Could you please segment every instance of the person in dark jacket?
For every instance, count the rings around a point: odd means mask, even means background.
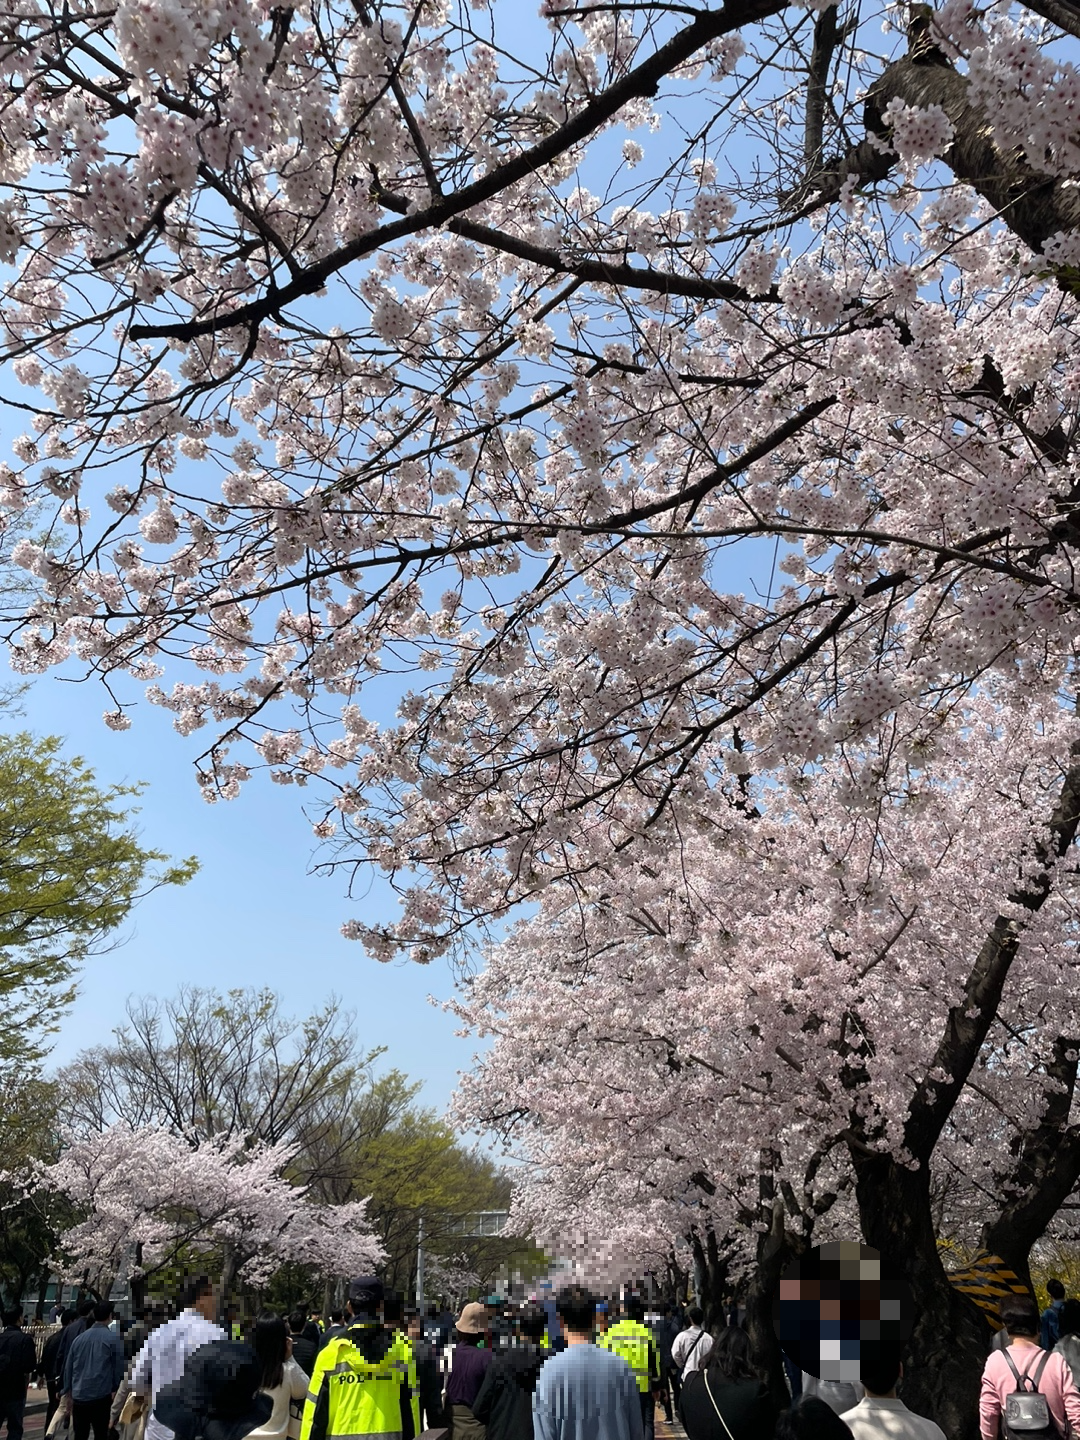
[[[689,1440],[759,1440],[774,1433],[778,1412],[768,1390],[751,1364],[749,1338],[742,1328],[726,1326],[717,1332],[705,1363],[683,1380],[680,1399],[680,1416]]]
[[[321,1347],[319,1342],[313,1341],[307,1333],[307,1320],[303,1310],[298,1309],[291,1313],[288,1321],[292,1340],[292,1356],[303,1371],[310,1377],[313,1370],[315,1359]]]
[[[23,1312],[21,1304],[3,1312],[3,1330],[0,1334],[0,1427],[6,1424],[8,1440],[22,1440],[27,1388],[30,1377],[37,1369],[36,1347],[31,1337],[22,1330]]]
[[[496,1355],[485,1374],[472,1408],[474,1418],[486,1427],[486,1440],[533,1440],[532,1403],[542,1365],[550,1353],[542,1344],[547,1328],[547,1315],[538,1307],[529,1307],[519,1315],[516,1326],[519,1342]]]
[[[826,1402],[816,1396],[804,1395],[787,1410],[781,1413],[776,1425],[775,1440],[853,1440],[852,1433],[847,1425]]]
[[[76,1318],[76,1310],[68,1308],[62,1311],[60,1319],[61,1328],[48,1338],[44,1346],[40,1368],[45,1381],[48,1397],[48,1401],[44,1428],[46,1432],[59,1403],[61,1372],[58,1366],[58,1357],[65,1330]]]
[[[62,1331],[61,1342],[57,1355],[58,1375],[62,1376],[70,1349],[76,1338],[94,1324],[93,1313],[96,1303],[93,1299],[86,1299],[76,1306],[76,1318]]]
[[[422,1425],[428,1429],[442,1428],[447,1425],[442,1402],[442,1389],[436,1347],[424,1336],[424,1316],[414,1312],[408,1317],[407,1334],[413,1353],[417,1382],[417,1396],[422,1414]]]
[[[253,1348],[245,1343],[225,1339],[211,1341],[198,1347],[187,1356],[182,1378],[163,1387],[158,1393],[154,1409],[156,1419],[174,1433],[175,1440],[241,1440],[251,1431],[266,1423],[273,1411],[273,1399],[261,1391],[263,1368]]]

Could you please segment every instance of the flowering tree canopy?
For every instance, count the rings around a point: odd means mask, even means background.
[[[117,1125],[69,1144],[54,1165],[34,1164],[23,1182],[31,1192],[60,1193],[85,1213],[83,1219],[62,1236],[63,1273],[77,1279],[89,1274],[107,1286],[117,1274],[143,1279],[185,1255],[226,1254],[227,1284],[235,1278],[257,1285],[264,1283],[286,1261],[313,1266],[326,1276],[364,1272],[380,1262],[383,1253],[367,1222],[365,1202],[326,1206],[305,1202],[304,1191],[285,1176],[294,1152],[284,1143],[246,1148],[241,1138],[209,1139],[195,1147],[169,1130]]]
[[[817,762],[901,707],[926,739],[957,722],[957,698],[984,684],[1009,697],[1068,688],[1075,638],[1076,195],[1074,8],[1064,0],[1024,8],[795,6],[777,0],[602,5],[546,0],[537,18],[509,0],[310,0],[288,7],[257,0],[121,0],[109,7],[25,0],[4,18],[0,254],[9,404],[27,416],[0,478],[0,504],[13,515],[44,501],[47,533],[14,547],[40,593],[4,625],[16,667],[27,674],[75,659],[109,684],[108,724],[124,729],[141,685],[185,733],[211,727],[201,775],[208,797],[233,795],[256,763],[284,783],[324,781],[318,834],[338,837],[340,862],[380,865],[406,892],[399,925],[347,927],[379,955],[435,956],[475,917],[497,916],[562,879],[581,886],[613,851],[665,856],[724,776]],[[739,558],[756,536],[776,544],[779,569],[763,595],[743,595]],[[403,696],[396,725],[372,722],[379,686],[418,668],[432,683]]]

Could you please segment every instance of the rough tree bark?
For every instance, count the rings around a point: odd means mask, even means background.
[[[949,1010],[933,1059],[912,1100],[904,1133],[905,1147],[912,1158],[910,1168],[875,1149],[876,1131],[854,1111],[847,1140],[856,1177],[856,1193],[864,1239],[905,1271],[915,1297],[917,1318],[908,1353],[909,1371],[903,1393],[910,1408],[933,1416],[952,1440],[973,1440],[977,1433],[977,1397],[979,1376],[986,1352],[986,1325],[976,1306],[949,1285],[937,1247],[930,1196],[930,1161],[939,1137],[977,1060],[998,1009],[1022,931],[1022,922],[999,917],[983,940],[959,1003]],[[1044,867],[1008,897],[1011,904],[1036,915],[1053,889],[1052,865],[1073,845],[1080,820],[1080,745],[1074,744],[1039,859]],[[861,1089],[863,1053],[853,1046],[849,1077],[852,1087]],[[940,1081],[928,1077],[944,1073]]]

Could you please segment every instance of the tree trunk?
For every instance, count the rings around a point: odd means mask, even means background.
[[[937,1421],[950,1440],[975,1440],[979,1433],[978,1402],[980,1376],[991,1338],[985,1318],[973,1303],[948,1283],[937,1247],[932,1218],[928,1169],[925,1165],[914,1171],[898,1165],[889,1155],[867,1155],[852,1146],[852,1157],[856,1175],[856,1193],[865,1243],[881,1251],[883,1262],[901,1269],[911,1287],[915,1304],[915,1325],[904,1359],[903,1399],[911,1410]]]
[[[691,1234],[690,1241],[694,1259],[695,1288],[697,1292],[697,1302],[704,1312],[704,1324],[706,1328],[723,1323],[723,1300],[726,1293],[728,1281],[728,1270],[726,1258],[721,1254],[714,1230],[709,1225],[702,1236],[696,1231]]]
[[[770,1230],[758,1238],[757,1261],[747,1294],[746,1305],[746,1326],[756,1367],[764,1378],[774,1402],[782,1409],[790,1403],[781,1350],[773,1322],[773,1305],[778,1294],[781,1275],[791,1261],[805,1248],[786,1227],[783,1200],[778,1196],[774,1199]]]
[[[147,1280],[142,1268],[143,1250],[142,1242],[138,1242],[136,1246],[132,1276],[130,1282],[130,1293],[132,1310],[134,1314],[139,1314],[145,1303]]]
[[[36,1322],[41,1323],[44,1319],[44,1314],[46,1302],[46,1293],[51,1275],[51,1270],[46,1266],[39,1275],[37,1300],[34,1317]]]

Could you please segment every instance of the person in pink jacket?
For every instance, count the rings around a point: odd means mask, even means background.
[[[987,1360],[982,1377],[980,1401],[980,1424],[982,1440],[998,1440],[1007,1396],[1017,1389],[1017,1381],[1006,1357],[1007,1353],[1021,1376],[1034,1375],[1043,1358],[1048,1357],[1037,1388],[1046,1400],[1053,1421],[1062,1437],[1071,1434],[1080,1435],[1080,1395],[1064,1356],[1058,1353],[1047,1353],[1038,1345],[1039,1311],[1031,1296],[1015,1295],[1003,1299],[1000,1310],[1009,1341],[1007,1350],[993,1350]]]

